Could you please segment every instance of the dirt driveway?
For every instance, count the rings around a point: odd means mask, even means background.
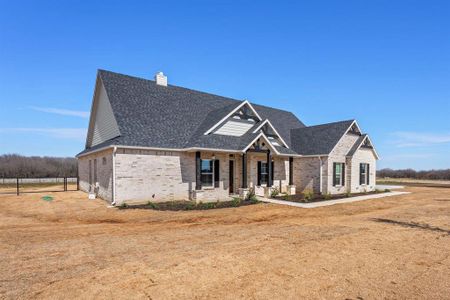
[[[313,209],[305,209],[267,204],[207,211],[167,212],[144,210],[120,210],[109,208],[100,200],[87,200],[87,196],[80,192],[55,193],[52,203],[40,199],[44,194],[0,195],[0,298],[13,299],[21,298],[140,299],[297,299],[301,298],[346,299],[450,299],[450,188],[407,188],[412,194]]]

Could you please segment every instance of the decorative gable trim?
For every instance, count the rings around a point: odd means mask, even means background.
[[[258,139],[262,138],[265,140],[267,147],[269,147],[274,153],[278,155],[280,154],[276,149],[271,143],[267,137],[262,131],[261,133],[256,136],[242,151],[242,152],[246,152]]]
[[[236,108],[224,117],[218,122],[205,132],[204,135],[207,135],[214,131],[215,129],[229,118],[238,111],[244,106],[247,105],[259,120],[260,122],[262,119],[253,107],[248,101],[249,100],[246,100],[240,103]]]
[[[368,135],[364,135],[366,136],[361,141],[354,151],[350,151],[347,155],[347,157],[352,157],[356,151],[358,151],[364,144],[368,142],[370,146],[370,148],[368,149],[372,150],[377,160],[379,159],[379,156],[375,148],[374,147],[372,142],[369,136]],[[352,152],[354,153],[351,153]]]
[[[272,124],[268,119],[266,119],[252,132],[255,133],[262,129],[263,126],[267,124],[267,125],[271,127],[271,128],[278,137],[283,144],[286,148],[290,148],[289,147],[286,142],[285,142],[281,136]]]

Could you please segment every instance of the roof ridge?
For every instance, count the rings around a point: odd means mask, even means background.
[[[293,129],[293,130],[302,129],[316,128],[322,126],[326,126],[340,124],[348,122],[353,122],[357,120],[355,119],[347,119],[349,120],[338,121],[326,123],[320,124],[309,126],[298,128]]]
[[[168,84],[167,86],[186,90],[207,95],[211,95],[217,97],[219,97],[238,102],[242,102],[246,100],[247,99],[238,99],[211,93],[209,92],[202,91],[189,88],[172,84]],[[115,72],[102,69],[98,69],[98,71],[103,72],[110,73],[118,75],[140,80],[144,81],[148,81],[156,85],[156,83],[154,80],[136,76]]]

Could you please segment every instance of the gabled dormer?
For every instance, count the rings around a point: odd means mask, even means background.
[[[289,148],[287,144],[282,138],[275,128],[268,119],[266,119],[255,129],[254,129],[253,133],[255,133],[259,131],[263,132],[269,141],[273,146],[279,146],[287,148]]]

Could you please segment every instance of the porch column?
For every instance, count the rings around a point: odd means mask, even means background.
[[[196,179],[196,185],[195,189],[197,190],[201,190],[202,189],[201,182],[201,153],[202,152],[198,151],[196,153],[195,163]]]
[[[242,158],[242,188],[247,188],[247,153],[243,153]]]
[[[267,187],[271,187],[272,185],[272,157],[270,151],[271,150],[268,150],[267,155],[267,169],[268,174]]]
[[[293,185],[293,157],[289,157],[289,185]]]

